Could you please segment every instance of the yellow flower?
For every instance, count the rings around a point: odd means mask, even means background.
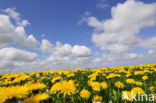
[[[101,102],[102,100],[102,96],[101,96],[95,95],[97,96],[94,96],[92,101],[95,102]]]
[[[83,89],[80,93],[80,96],[85,99],[88,99],[90,96],[90,92],[89,91],[84,89],[84,91]]]
[[[138,86],[142,86],[144,84],[141,82],[136,82],[135,84]]]
[[[128,101],[132,101],[132,95],[134,96],[137,96],[133,92],[130,91],[124,91],[122,92],[122,98],[123,98],[123,100],[128,100]],[[133,94],[132,94],[133,93]]]
[[[48,94],[44,93],[40,94],[38,94],[31,97],[25,99],[24,102],[25,103],[41,103],[39,102],[46,99],[50,96]]]
[[[143,76],[142,78],[143,80],[147,80],[148,78],[148,76]]]
[[[61,84],[61,93],[63,93],[65,95],[70,95],[76,93],[76,86],[73,80],[68,80],[70,81],[62,81]]]
[[[90,82],[88,82],[90,86],[91,86],[94,91],[100,91],[101,84],[98,82],[88,81]]]
[[[46,88],[46,85],[42,83],[38,83],[40,82],[36,83],[29,83],[31,84],[27,83],[26,85],[29,89],[30,90],[36,90]]]
[[[67,77],[72,77],[76,75],[73,73],[69,74],[68,73]]]
[[[55,83],[51,88],[50,91],[52,94],[56,92],[61,90],[61,83],[57,82],[59,83]]]
[[[102,89],[107,89],[107,87],[108,87],[106,82],[101,82],[100,85]]]
[[[122,82],[118,81],[119,82],[115,82],[115,86],[118,88],[124,88],[124,84]]]
[[[61,79],[62,77],[61,76],[57,76],[58,77],[54,77],[52,80],[52,84],[53,83],[56,81]]]
[[[110,73],[112,74],[110,74],[107,76],[105,77],[108,79],[116,77],[120,77],[122,75],[118,74]]]
[[[133,79],[126,79],[126,82],[129,84],[135,84],[135,80]]]
[[[135,94],[144,94],[145,93],[143,89],[139,87],[135,87],[130,91],[133,92]]]
[[[25,86],[12,86],[10,87],[0,87],[0,102],[4,101],[8,99],[17,98],[25,98],[29,93],[29,88],[28,88]]]
[[[152,86],[148,89],[150,89],[150,91],[155,91],[156,89],[156,87]]]
[[[18,83],[25,80],[29,78],[29,76],[24,74],[22,75],[21,75],[13,80],[12,83],[14,83],[18,82]]]
[[[133,74],[128,73],[127,72],[126,77],[129,77]]]
[[[134,75],[144,75],[144,71],[136,71],[135,70]]]

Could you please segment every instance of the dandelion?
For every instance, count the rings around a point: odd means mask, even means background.
[[[135,94],[144,94],[145,93],[143,89],[139,87],[134,87],[131,91]]]
[[[29,83],[31,84],[27,83],[26,85],[29,89],[30,90],[37,90],[42,89],[47,87],[45,84],[41,83],[37,82],[39,83]]]
[[[61,90],[61,83],[56,83],[51,87],[50,92],[51,94],[52,92],[52,94],[56,92]]]
[[[135,80],[133,79],[126,79],[126,82],[129,84],[135,84]]]
[[[138,86],[142,86],[144,84],[141,82],[136,82],[135,84]]]
[[[92,101],[95,102],[101,102],[102,100],[102,96],[101,96],[95,95],[97,96],[94,96]]]
[[[88,99],[90,96],[90,92],[89,91],[84,89],[84,91],[83,89],[80,93],[80,96],[85,99]]]
[[[31,97],[25,99],[24,102],[25,103],[41,103],[39,102],[46,99],[50,96],[48,94],[44,93],[40,94],[38,94]]]
[[[76,86],[73,80],[68,80],[70,81],[62,81],[61,86],[61,93],[63,93],[66,97],[66,95],[70,95],[76,93]]]
[[[124,84],[122,82],[118,81],[119,82],[115,82],[115,86],[118,88],[124,88]]]
[[[68,73],[67,77],[74,77],[76,75],[73,73],[69,74]]]
[[[100,91],[101,84],[98,82],[91,82],[93,81],[89,82],[90,85],[94,91]]]
[[[62,77],[61,76],[57,76],[58,77],[54,77],[52,80],[52,84],[53,83],[56,81],[61,79]]]
[[[156,89],[156,87],[152,86],[148,89],[151,91],[155,91]]]
[[[132,101],[132,98],[137,96],[132,92],[130,91],[123,91],[122,94],[122,99],[125,100]]]
[[[0,87],[0,101],[4,101],[3,102],[8,99],[17,98],[25,98],[29,93],[29,88],[28,88],[25,86],[13,86],[9,87]]]
[[[108,87],[106,82],[101,82],[100,84],[101,88],[105,90],[106,88],[107,90],[107,86]]]
[[[143,80],[147,80],[148,78],[148,76],[143,76],[142,78]]]

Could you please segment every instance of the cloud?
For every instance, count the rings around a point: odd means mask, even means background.
[[[80,15],[80,19],[81,18],[78,22],[78,25],[80,25],[84,22],[87,21],[87,18],[85,18],[91,15],[91,12],[87,11],[82,14],[84,15]]]
[[[90,48],[87,47],[82,45],[81,46],[79,45],[74,45],[73,47],[69,44],[61,44],[61,42],[56,42],[56,45],[53,45],[52,43],[45,39],[43,39],[41,44],[40,47],[41,52],[46,53],[50,53],[56,56],[64,57],[68,56],[77,57],[86,57],[91,56],[91,52]]]
[[[16,23],[19,27],[20,26],[24,27],[31,24],[26,20],[22,20],[20,17],[20,15],[16,10],[15,12],[16,8],[8,8],[4,10],[0,10],[2,11],[9,15],[9,17],[14,19],[15,21],[16,19]]]
[[[98,57],[96,58],[92,61],[94,66],[102,66],[110,64],[111,65],[122,65],[133,64],[146,63],[150,63],[154,62],[154,59],[156,59],[156,51],[155,53],[156,46],[155,48],[156,42],[156,36],[144,38],[141,38],[140,34],[139,34],[142,28],[146,28],[150,27],[155,26],[156,22],[156,3],[146,4],[140,1],[130,0],[125,1],[127,2],[122,3],[118,3],[117,6],[111,8],[111,18],[109,19],[99,21],[96,17],[92,16],[84,16],[80,18],[81,23],[83,22],[87,22],[88,26],[93,27],[94,29],[92,36],[92,40],[104,53],[102,57]],[[136,54],[134,49],[139,47],[144,48],[150,51],[146,54]],[[132,52],[133,50],[133,53],[129,53]]]
[[[18,21],[20,20],[20,14],[14,10],[17,8],[8,8],[4,10],[1,10],[6,13],[12,18]]]
[[[36,49],[38,44],[39,44],[39,43],[33,35],[29,35],[28,37],[25,31],[25,28],[24,28],[28,23],[28,21],[27,20],[23,20],[20,18],[20,14],[18,12],[17,13],[13,7],[13,9],[9,8],[8,8],[4,10],[0,10],[6,13],[8,14],[0,14],[0,47],[2,47],[7,46],[11,44],[15,44],[20,45],[21,48],[25,48]],[[11,18],[12,18],[16,21],[17,25],[17,26],[12,23],[11,20],[12,22]]]
[[[91,51],[88,47],[84,46],[75,45],[72,49],[71,53],[72,51],[72,56],[75,57],[87,57],[91,56]]]
[[[71,53],[72,48],[71,45],[67,44],[62,45],[60,42],[57,42],[56,45],[55,49],[54,47],[53,55],[63,57],[69,56]]]
[[[31,71],[39,69],[54,67],[66,66],[67,67],[71,65],[80,65],[85,63],[88,62],[90,57],[92,56],[91,49],[85,46],[81,45],[76,45],[72,46],[69,44],[63,44],[60,42],[56,42],[56,44],[53,44],[49,41],[45,39],[41,40],[41,45],[39,42],[32,34],[28,36],[25,31],[25,28],[24,28],[27,24],[27,20],[23,20],[20,18],[20,14],[13,9],[7,8],[9,9],[2,10],[3,14],[0,14],[0,64],[0,70],[7,70],[14,69],[10,71],[19,71],[17,72],[23,71],[21,72],[27,71]],[[38,54],[33,52],[31,52],[28,50],[23,50],[20,48],[29,49],[36,49],[33,51],[37,52],[41,51],[40,57],[40,59]],[[16,21],[16,25],[13,24],[11,19],[15,20]],[[85,15],[89,15],[89,12],[86,12]],[[40,44],[39,49],[38,47],[39,43]],[[15,46],[13,47],[9,47],[13,45]],[[45,56],[44,57],[44,58],[41,57]],[[33,69],[36,68],[38,69]]]
[[[34,53],[22,50],[11,47],[7,48],[4,48],[0,49],[0,60],[3,61],[11,61],[26,62],[31,62],[37,60],[38,56],[36,53]]]
[[[19,26],[15,27],[11,22],[10,23],[9,16],[1,14],[0,15],[0,46],[4,46],[14,43],[16,43],[23,40],[25,37],[26,36],[25,31],[23,27],[17,27]]]
[[[0,49],[0,72],[8,73],[9,72],[26,72],[37,71],[37,69],[41,69],[44,67],[42,67],[40,62],[39,59],[39,55],[33,52],[31,52],[15,48],[11,47],[8,47]]]
[[[41,38],[44,38],[46,35],[47,34],[41,34]]]
[[[121,54],[103,54],[103,58],[108,61],[123,61],[136,60],[139,56],[137,54],[133,53],[123,53]]]
[[[140,43],[140,46],[146,48],[151,48],[156,49],[156,35],[155,37],[147,38],[144,42]]]
[[[145,41],[151,40],[148,43],[153,45],[153,39],[151,38],[147,38],[149,39],[145,40],[138,36],[137,35],[142,28],[154,26],[156,23],[156,3],[148,4],[143,3],[143,2],[132,0],[127,0],[127,1],[121,4],[120,2],[116,7],[112,7],[111,12],[111,14],[112,18],[110,19],[100,21],[95,17],[92,16],[90,17],[85,18],[85,20],[88,24],[90,26],[95,28],[95,30],[92,37],[92,41],[99,47],[102,49],[100,50],[108,50],[113,53],[119,53],[126,52],[133,49],[138,46]]]
[[[22,48],[36,49],[37,49],[37,47],[39,43],[36,39],[36,37],[35,39],[33,35],[29,35],[23,42],[22,41],[20,45],[19,43],[19,47]]]
[[[108,5],[107,0],[99,0],[97,4],[96,5],[97,8],[103,9],[109,7],[109,3]]]
[[[51,42],[45,39],[43,39],[40,46],[40,49],[42,53],[51,53],[53,50],[53,44],[49,43]]]
[[[0,70],[10,70],[14,72],[16,71],[20,72],[29,71],[27,72],[33,71],[53,69],[63,69],[80,67],[83,68],[89,68],[107,66],[126,65],[131,64],[150,63],[155,62],[156,56],[156,36],[146,38],[142,38],[138,35],[141,29],[144,28],[154,26],[156,23],[156,4],[154,3],[150,4],[146,4],[142,2],[138,1],[131,0],[127,0],[127,1],[123,3],[118,3],[116,7],[112,7],[111,12],[111,18],[104,20],[97,20],[99,19],[91,15],[91,13],[87,11],[81,17],[79,24],[81,24],[86,21],[88,25],[94,28],[92,36],[92,41],[103,51],[99,51],[94,54],[90,48],[84,45],[71,45],[66,43],[62,44],[61,42],[51,43],[49,40],[45,39],[42,40],[41,43],[32,35],[27,35],[25,31],[24,27],[30,24],[27,20],[23,20],[18,12],[16,12],[14,8],[8,8],[2,11],[4,13],[0,15]],[[142,54],[135,53],[135,48],[140,47],[150,51],[148,53]],[[15,24],[11,23],[12,19],[15,20]],[[34,52],[30,52],[30,49],[35,49]],[[22,48],[29,48],[28,50],[22,50]],[[17,44],[13,47],[9,47],[13,45],[11,44]],[[45,35],[41,35],[42,39]]]
[[[116,54],[118,53],[112,54],[105,54],[105,53],[101,56],[103,57],[98,57],[94,59],[93,58],[92,66],[95,67],[93,66],[98,67],[110,66],[114,66],[129,65],[137,65],[142,64],[155,63],[156,56],[156,52],[152,50],[149,50],[149,52],[145,54],[128,53],[124,53]]]
[[[108,5],[107,0],[98,0],[98,3],[96,5],[97,8],[99,8],[103,9],[109,7],[109,3]]]
[[[49,53],[50,55],[46,60],[47,65],[50,65],[47,63],[53,64],[66,65],[70,66],[68,65],[75,65],[76,63],[80,65],[80,62],[77,61],[89,61],[88,58],[90,58],[92,56],[91,49],[85,46],[81,45],[76,45],[72,46],[69,44],[61,44],[60,42],[56,42],[56,45],[53,44],[48,41],[49,40],[43,39],[41,44],[40,46],[40,50],[44,53]]]

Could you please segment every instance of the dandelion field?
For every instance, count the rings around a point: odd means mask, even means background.
[[[78,68],[75,70],[70,69],[66,70],[61,70],[43,71],[27,73],[20,73],[0,74],[0,103],[130,103],[154,103],[156,100],[156,62],[155,64],[135,65],[116,67],[106,67],[94,69],[82,69]],[[142,94],[148,94],[143,98],[138,97]],[[135,101],[133,101],[133,97],[135,97]],[[154,95],[148,95],[152,93]]]

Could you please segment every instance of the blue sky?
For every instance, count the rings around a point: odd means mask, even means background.
[[[75,61],[78,60],[83,61],[84,59],[91,62],[89,63],[84,63],[90,65],[85,66],[78,64],[81,67],[89,67],[93,66],[89,64],[97,59],[99,64],[102,62],[101,66],[113,65],[123,65],[125,60],[127,61],[127,64],[132,64],[147,63],[152,63],[156,61],[150,57],[155,57],[155,46],[156,42],[154,42],[156,34],[156,27],[155,23],[156,19],[155,8],[155,0],[131,0],[134,2],[129,2],[125,0],[62,0],[4,0],[0,0],[0,6],[1,14],[8,16],[11,23],[16,27],[22,27],[25,32],[25,37],[23,41],[28,38],[31,33],[36,41],[35,41],[37,47],[33,49],[27,47],[17,46],[22,44],[20,40],[20,42],[9,43],[6,45],[1,46],[0,50],[6,51],[4,50],[12,48],[16,50],[20,50],[26,52],[34,53],[38,56],[37,59],[30,61],[39,63],[41,66],[41,62],[56,62],[52,60],[57,57],[62,58],[67,58],[65,57],[60,57],[59,50],[56,44],[58,40],[61,44],[60,48],[64,48],[64,44],[68,44],[72,47],[69,49],[73,49],[75,45],[79,46],[76,53],[80,53],[78,57],[72,55],[75,55],[73,54],[70,55],[70,61],[74,59],[74,63],[80,61]],[[113,21],[112,26],[118,21],[117,17],[120,17],[120,7],[126,5],[131,5],[125,8],[125,12],[130,7],[131,12],[129,13],[135,13],[129,16],[136,16],[137,19],[132,19],[132,22],[136,22],[140,23],[144,22],[146,23],[138,25],[136,24],[134,25],[129,22],[129,26],[136,26],[136,28],[130,28],[130,30],[120,30],[128,25],[120,27],[120,22],[124,22],[125,24],[129,21],[131,21],[131,18],[124,21],[119,20],[119,26],[117,27],[118,31],[110,26],[112,25],[108,24],[104,23],[112,19],[112,14],[116,17],[111,21]],[[53,50],[47,54],[41,50],[42,40],[46,40],[54,46],[47,50]],[[134,36],[130,36],[130,40],[135,39],[128,44],[122,43],[120,41],[126,41],[126,37],[122,38],[122,35],[126,33]],[[106,39],[100,41],[100,37],[97,36],[101,34],[101,38],[105,37],[115,34],[116,40],[104,40]],[[5,59],[8,57],[4,57],[1,61],[7,63],[0,69],[4,70],[5,66],[7,67],[12,60]],[[21,22],[26,19],[29,23],[29,25],[23,26],[17,24],[17,22]],[[12,9],[12,11],[21,15],[13,18],[9,14]],[[139,5],[140,9],[146,9],[144,12],[140,11],[137,14],[137,8],[131,8],[131,7]],[[68,65],[67,67],[74,67],[69,62],[66,64],[62,64],[63,60],[58,59],[61,61],[61,67]],[[146,17],[140,19],[138,16],[140,12],[144,13],[145,12],[150,12],[142,15]],[[125,19],[127,14],[121,13],[122,17],[121,18]],[[10,68],[16,67],[20,67],[12,63]],[[111,14],[113,6],[116,10],[116,13],[112,13]],[[116,46],[120,46],[123,50],[113,49],[117,47]],[[59,68],[60,65],[51,65],[48,68],[52,66]],[[124,55],[125,59],[121,60],[117,57],[123,57]],[[144,61],[140,60],[140,58],[144,57],[147,56],[147,58],[144,58]],[[84,46],[88,49],[79,49]],[[148,11],[146,5],[149,5],[149,9]],[[9,7],[11,10],[6,11]],[[84,58],[80,58],[83,54]],[[130,55],[126,58],[125,55]],[[19,21],[15,18],[21,19]],[[0,32],[2,36],[5,35]],[[51,57],[50,61],[47,59]],[[138,62],[131,62],[135,60]],[[137,43],[133,42],[137,40]],[[153,54],[147,54],[151,52]],[[122,61],[122,63],[116,61]],[[43,65],[49,65],[46,63]],[[32,66],[33,68],[36,67],[37,66]],[[122,5],[117,5],[120,3]],[[29,42],[30,44],[34,42]],[[23,45],[28,45],[27,43]],[[64,51],[65,53],[64,49],[60,49]],[[113,59],[114,61],[109,61]],[[132,32],[129,31],[132,29]],[[151,23],[151,25],[147,25]],[[85,52],[87,56],[85,56]],[[24,63],[24,61],[21,62]]]
[[[60,41],[64,43],[69,43],[73,45],[77,44],[86,45],[93,48],[93,44],[90,39],[93,28],[86,26],[85,24],[80,26],[78,25],[77,24],[79,20],[81,15],[83,15],[83,13],[87,11],[91,12],[91,14],[102,20],[108,18],[112,15],[110,15],[111,7],[117,5],[117,3],[121,2],[122,3],[126,1],[124,0],[111,0],[105,1],[110,5],[109,6],[103,9],[99,8],[96,7],[96,3],[97,4],[102,0],[77,0],[79,1],[70,0],[66,1],[62,0],[45,0],[47,1],[41,0],[35,0],[31,1],[25,0],[1,0],[1,1],[0,5],[1,9],[11,8],[15,7],[17,11],[21,14],[21,17],[28,20],[31,24],[31,25],[25,28],[27,33],[29,34],[33,34],[36,38],[41,39],[41,34],[46,34],[45,38],[49,39],[52,42]],[[155,1],[156,0],[140,0],[146,3],[151,3]],[[151,30],[145,30],[144,32],[151,33],[149,34],[153,35],[154,27],[151,32]]]

